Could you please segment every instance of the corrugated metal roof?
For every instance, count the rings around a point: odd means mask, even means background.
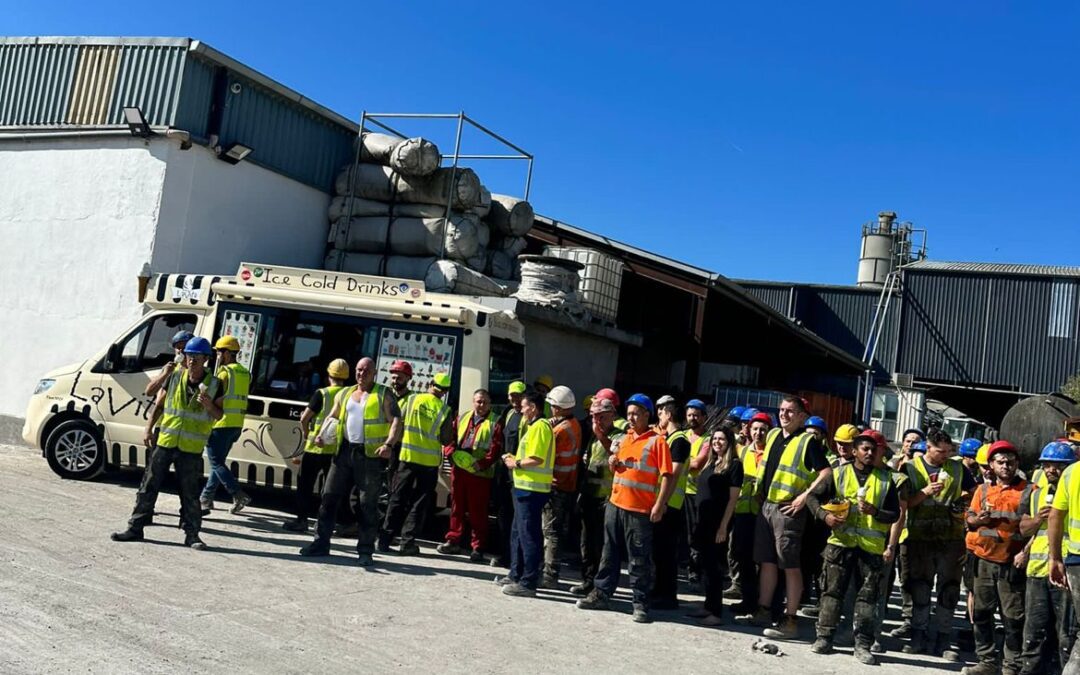
[[[927,260],[923,260],[906,265],[904,269],[920,271],[935,271],[993,275],[994,274],[1056,277],[1080,277],[1080,267],[978,262],[958,262]]]

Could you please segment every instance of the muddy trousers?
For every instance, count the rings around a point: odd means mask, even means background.
[[[400,543],[403,548],[415,545],[417,536],[423,533],[425,524],[433,503],[439,474],[439,466],[422,466],[414,463],[401,461],[392,478],[390,493],[386,516],[383,525],[383,537],[389,540],[400,530]]]
[[[939,640],[951,640],[953,615],[960,596],[960,589],[966,550],[963,540],[953,541],[908,541],[901,551],[902,565],[907,575],[907,589],[912,599],[912,629],[925,632],[930,629],[931,595],[936,583],[936,603],[934,614]]]
[[[1050,585],[1048,577],[1028,577],[1026,581],[1022,661],[1021,675],[1034,675],[1050,671],[1054,655],[1050,653],[1048,636],[1055,635],[1060,664],[1066,664],[1075,637],[1071,601],[1069,591]]]
[[[582,561],[581,574],[583,583],[590,591],[599,568],[604,544],[604,521],[607,502],[607,497],[601,497],[582,495],[579,501],[579,512],[581,521],[580,550]]]
[[[840,622],[845,596],[850,585],[857,588],[854,610],[854,632],[856,645],[869,649],[874,640],[878,600],[881,592],[884,562],[880,554],[871,553],[859,548],[849,548],[828,543],[822,555],[821,592],[817,625],[817,637],[832,640]]]
[[[363,444],[353,444],[345,442],[335,456],[325,482],[318,513],[315,543],[321,546],[329,546],[339,507],[343,499],[347,499],[355,486],[358,492],[357,518],[358,526],[357,553],[362,554],[372,554],[378,530],[378,498],[382,484],[382,477],[386,461],[377,457],[366,457]]]
[[[157,445],[153,451],[136,495],[136,503],[128,524],[130,529],[142,531],[144,527],[152,523],[156,503],[161,486],[168,473],[170,466],[174,466],[179,483],[180,511],[180,524],[185,533],[189,537],[198,535],[201,525],[201,509],[199,501],[200,493],[199,484],[201,480],[203,463],[201,454],[183,452],[177,448],[163,448]]]
[[[678,545],[686,522],[682,510],[668,507],[659,523],[653,524],[653,543],[652,552],[654,567],[654,580],[652,592],[652,602],[662,604],[677,603],[678,579]],[[699,543],[697,549],[700,556],[704,556]],[[722,580],[720,583],[722,592]]]
[[[335,456],[330,454],[319,454],[305,452],[302,457],[297,481],[296,510],[298,519],[305,521],[313,514],[317,514],[318,504],[320,500],[320,495],[314,491],[320,474],[324,476],[324,486]]]
[[[1003,665],[1017,671],[1021,668],[1021,654],[1023,642],[1025,592],[1026,582],[1024,572],[1008,563],[998,563],[979,558],[974,579],[973,625],[977,657],[980,663],[996,663],[998,656],[995,638],[994,612],[1000,606],[1005,631]]]
[[[1067,578],[1070,589],[1073,611],[1080,606],[1080,566],[1071,566],[1066,568]],[[1067,662],[1063,668],[1062,675],[1080,675],[1080,640],[1075,640]]]
[[[613,595],[618,585],[621,573],[621,565],[625,560],[632,593],[633,604],[647,609],[653,579],[652,568],[652,546],[653,526],[647,514],[628,511],[608,502],[605,515],[605,540],[600,568],[594,583],[595,588],[609,597]]]
[[[553,489],[547,502],[543,507],[542,516],[542,528],[544,544],[544,556],[543,575],[545,579],[558,580],[560,572],[559,554],[562,543],[570,528],[570,519],[577,493],[565,492]]]

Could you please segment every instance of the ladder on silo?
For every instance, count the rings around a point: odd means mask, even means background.
[[[873,397],[874,382],[873,371],[878,343],[885,326],[893,295],[901,288],[901,270],[898,266],[887,274],[874,314],[869,334],[866,341],[862,360],[866,366],[862,387],[863,399],[863,409],[862,420],[868,424],[870,420]]]

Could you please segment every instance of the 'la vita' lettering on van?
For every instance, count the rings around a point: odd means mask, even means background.
[[[315,272],[303,269],[247,263],[242,262],[236,276],[237,280],[248,285],[334,293],[338,294],[371,298],[422,301],[425,295],[424,285],[421,281],[335,272]]]

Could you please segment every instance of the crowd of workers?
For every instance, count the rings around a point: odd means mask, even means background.
[[[773,415],[736,406],[717,419],[703,401],[633,394],[623,401],[613,389],[602,389],[583,399],[581,420],[575,393],[544,376],[532,384],[511,383],[506,408],[498,414],[486,389],[473,392],[471,408],[455,416],[445,398],[453,385],[448,373],[435,374],[427,392],[411,392],[412,365],[402,359],[392,363],[390,387],[375,383],[375,361],[363,357],[354,368],[355,384],[348,387],[349,365],[339,358],[327,367],[330,385],[315,392],[300,420],[306,440],[299,468],[296,517],[283,527],[302,533],[315,515],[316,534],[301,556],[328,556],[339,513],[354,513],[359,565],[368,566],[398,538],[400,555],[416,555],[444,460],[450,463],[452,513],[440,554],[461,555],[510,570],[496,580],[507,596],[532,597],[541,589],[560,589],[561,552],[570,533],[579,531],[581,582],[569,587],[581,610],[608,610],[625,565],[635,622],[650,622],[650,609],[677,609],[680,567],[704,587],[705,605],[692,615],[708,627],[733,621],[761,627],[768,638],[799,639],[800,616],[815,619],[814,653],[830,654],[838,637],[850,629],[857,661],[873,665],[884,648],[882,621],[894,587],[900,592],[902,624],[886,635],[902,641],[904,654],[933,654],[958,662],[965,636],[973,643],[976,662],[963,670],[970,675],[1080,673],[1080,656],[1072,655],[1077,625],[1073,609],[1080,591],[1080,471],[1072,467],[1080,452],[1067,438],[1047,443],[1030,477],[1019,471],[1019,451],[1005,439],[988,444],[969,438],[957,443],[941,430],[908,430],[895,454],[880,431],[844,423],[832,434],[800,397],[786,395]],[[179,358],[146,388],[156,399],[144,440],[153,450],[127,529],[112,535],[116,541],[138,541],[152,518],[160,484],[171,465],[178,474],[185,545],[203,550],[198,531],[220,485],[231,494],[234,514],[251,502],[224,463],[243,423],[250,375],[236,360],[239,344],[227,335],[215,344],[183,332],[173,338]],[[964,591],[971,632],[954,632],[954,614]],[[210,479],[199,493],[204,449],[211,465]],[[378,501],[388,476],[389,501],[383,516]],[[355,488],[358,498],[352,509],[341,504]],[[322,494],[313,494],[319,474],[324,476]],[[217,372],[206,368],[216,351]]]

